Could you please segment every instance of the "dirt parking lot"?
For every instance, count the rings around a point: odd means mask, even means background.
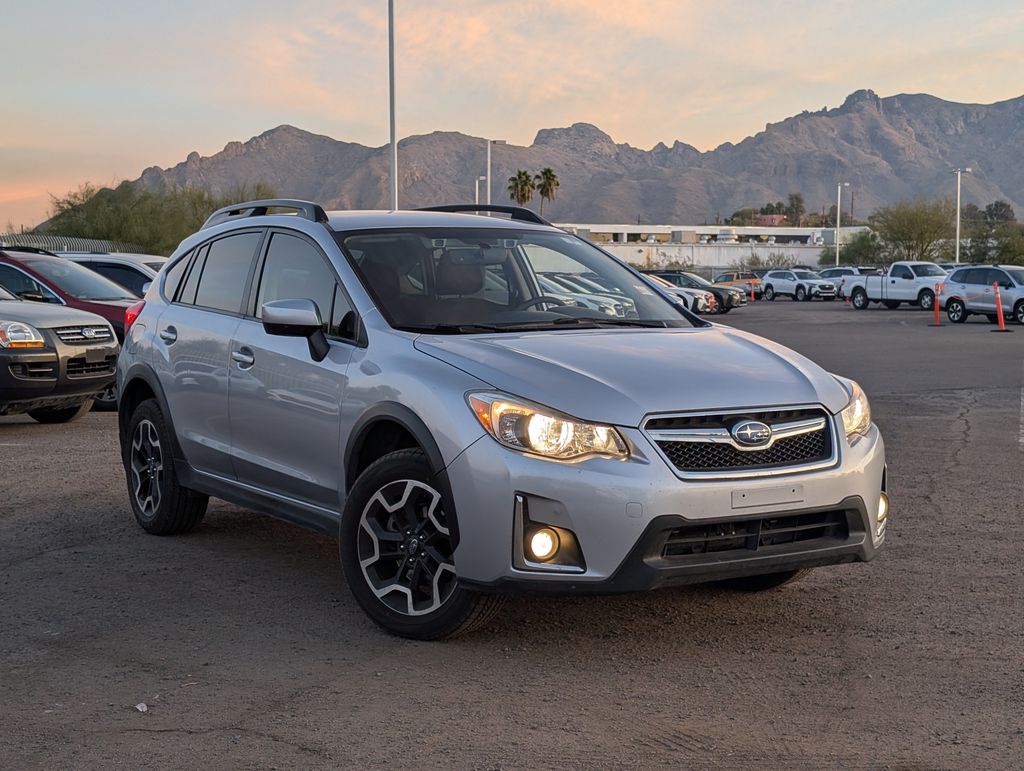
[[[779,301],[738,310],[721,320],[788,345],[864,385],[887,443],[893,512],[886,549],[876,562],[819,569],[803,582],[758,597],[705,586],[615,598],[515,598],[486,630],[446,643],[418,643],[387,637],[359,611],[343,582],[333,541],[217,501],[194,534],[172,538],[148,537],[135,525],[128,507],[112,415],[94,413],[70,426],[41,426],[24,417],[0,418],[0,768],[637,768],[1020,768],[1024,757],[1024,506],[1021,493],[1024,474],[1024,328],[999,336],[983,320],[934,330],[920,310],[855,312],[842,304]]]

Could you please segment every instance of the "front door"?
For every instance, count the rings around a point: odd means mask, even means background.
[[[342,474],[340,412],[347,384],[347,370],[354,348],[355,313],[325,254],[313,241],[298,233],[272,231],[257,277],[249,311],[237,329],[230,350],[232,461],[238,480],[278,495],[337,511],[340,502],[339,487]],[[325,360],[317,362],[312,358],[306,338],[267,335],[260,320],[263,303],[285,299],[310,299],[317,304],[331,348]]]

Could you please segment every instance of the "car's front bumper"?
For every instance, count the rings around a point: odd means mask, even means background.
[[[629,591],[844,562],[872,560],[885,537],[875,537],[875,524],[884,477],[884,445],[876,427],[852,445],[843,442],[837,466],[805,474],[697,482],[681,480],[637,429],[623,430],[635,452],[629,461],[593,459],[573,464],[548,461],[507,450],[485,435],[449,464],[447,474],[454,497],[458,521],[457,572],[466,584],[480,589],[602,593]],[[825,539],[668,557],[663,552],[669,533],[687,528],[709,528],[712,534],[736,532],[737,523],[755,536],[755,523],[823,513],[845,520],[845,526]],[[571,531],[576,536],[586,569],[573,573],[516,567],[517,501],[526,501],[530,521]],[[750,506],[743,502],[760,499],[785,502]]]
[[[115,365],[119,347],[115,341],[100,345],[76,346],[51,341],[45,348],[31,349],[17,349],[0,351],[0,414],[14,414],[40,409],[58,409],[77,405],[112,384],[115,378]]]

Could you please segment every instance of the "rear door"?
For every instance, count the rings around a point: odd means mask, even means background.
[[[230,453],[231,443],[228,396],[229,346],[240,321],[244,299],[247,295],[256,254],[265,232],[260,229],[236,232],[207,243],[197,249],[173,298],[157,322],[157,346],[164,359],[159,371],[176,432],[187,460],[195,469],[229,478],[234,476]]]
[[[985,296],[986,288],[991,295],[991,286],[987,285],[988,269],[984,268],[970,268],[965,271],[964,281],[965,289],[965,305],[968,311],[979,313],[985,313],[992,312]]]
[[[233,466],[239,482],[337,512],[342,474],[340,412],[347,385],[347,371],[356,343],[357,318],[350,301],[326,255],[315,242],[299,232],[272,229],[244,315],[235,332],[230,351],[230,404]],[[267,335],[261,323],[263,303],[286,299],[308,299],[317,304],[331,351],[320,363],[312,359],[306,338]]]

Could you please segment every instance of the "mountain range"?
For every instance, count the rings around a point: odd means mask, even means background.
[[[539,130],[531,146],[497,145],[493,147],[493,203],[509,203],[505,181],[518,169],[554,168],[561,182],[555,199],[545,204],[544,216],[554,222],[655,223],[705,224],[745,207],[758,207],[799,190],[811,212],[835,203],[837,181],[850,181],[858,217],[864,217],[879,206],[914,197],[952,196],[955,191],[952,167],[971,167],[972,173],[963,177],[963,200],[983,205],[1002,198],[1022,214],[1024,208],[1024,96],[990,105],[955,103],[924,94],[904,94],[881,98],[868,89],[851,94],[839,108],[803,113],[766,126],[765,130],[736,144],[726,143],[706,153],[680,141],[646,150],[616,142],[598,127],[584,123]],[[388,147],[369,147],[282,125],[244,142],[232,141],[222,151],[205,158],[194,152],[172,169],[147,168],[135,183],[150,189],[190,185],[207,187],[217,194],[264,181],[280,195],[318,201],[327,208],[386,208],[388,199]],[[485,140],[457,132],[437,132],[405,138],[399,144],[400,205],[404,208],[474,200],[474,178],[485,173]]]

